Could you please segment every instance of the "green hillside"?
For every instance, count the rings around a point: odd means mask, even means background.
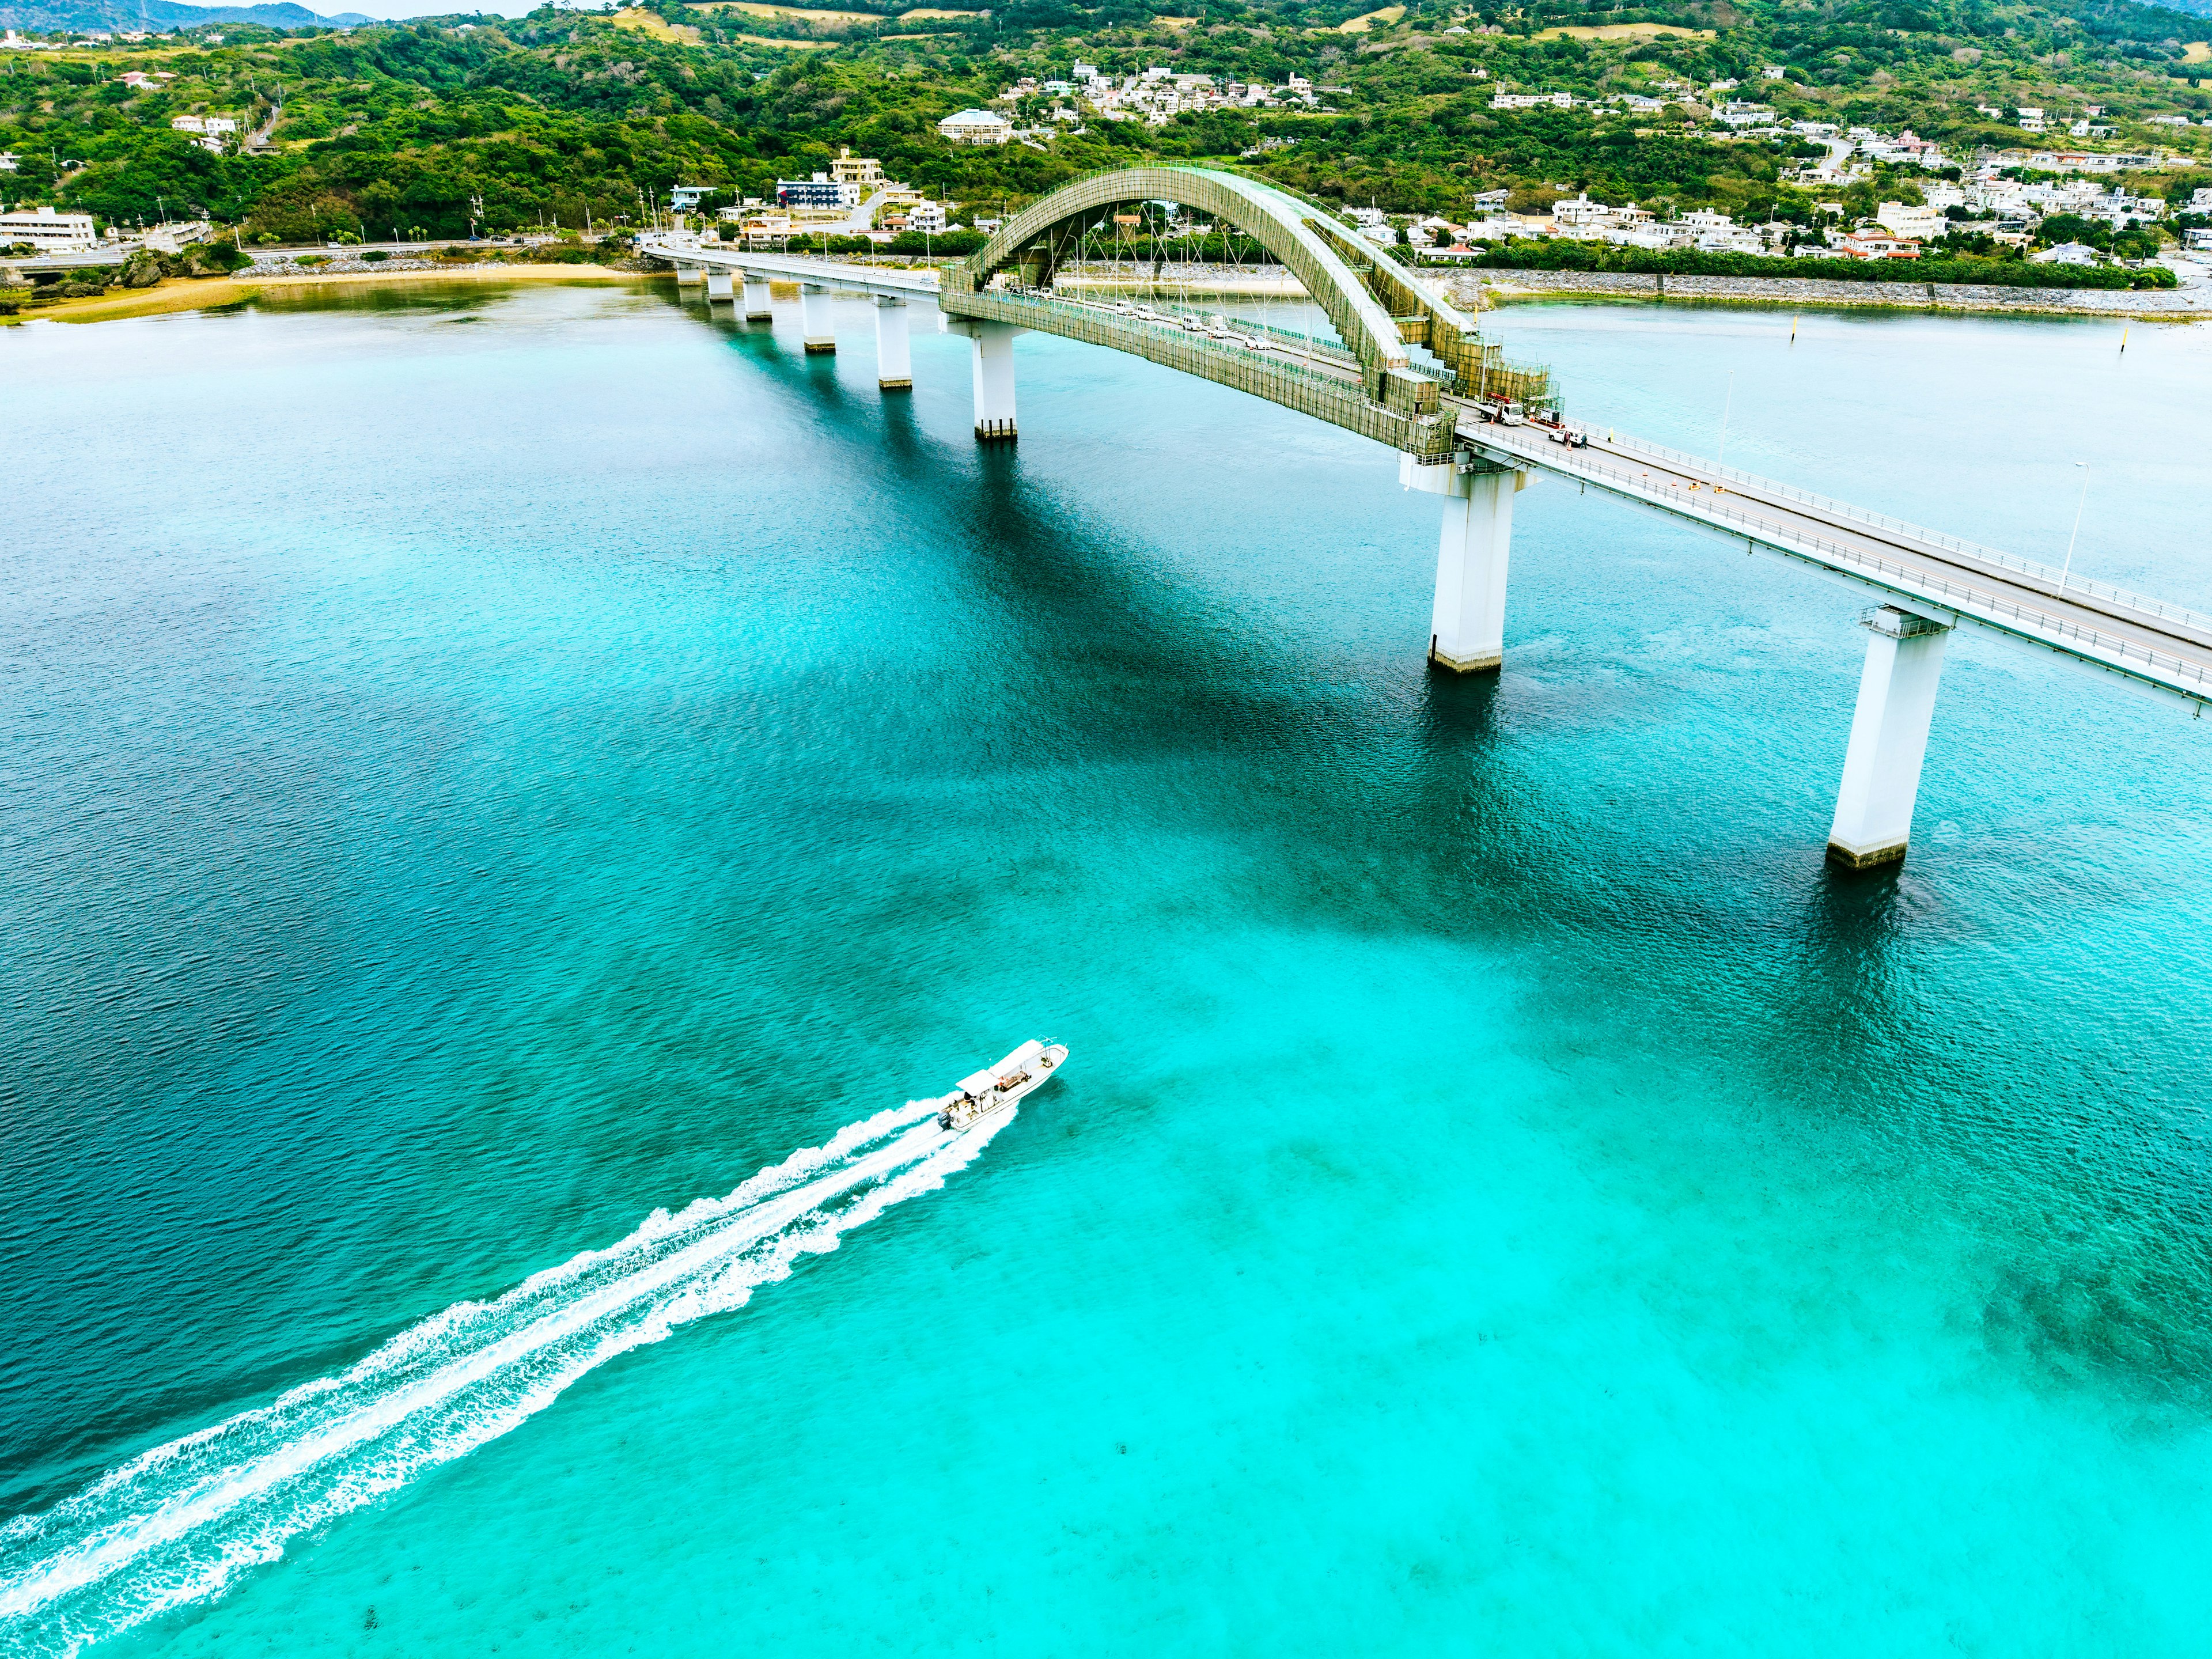
[[[968,204],[1014,203],[1084,173],[1153,155],[1231,159],[1276,140],[1252,165],[1316,195],[1402,212],[1470,213],[1475,192],[1504,187],[1528,206],[1565,189],[1759,213],[1802,197],[1781,178],[1799,143],[1730,139],[1678,104],[1655,117],[1589,108],[1493,111],[1498,88],[1559,90],[1589,97],[1730,79],[1786,116],[1916,130],[1959,152],[2037,142],[1975,107],[2042,106],[2060,121],[2099,104],[2112,147],[2212,155],[2212,128],[2147,125],[2154,115],[2212,118],[2204,19],[2121,0],[2040,5],[1975,0],[1726,0],[1657,8],[1559,0],[1491,9],[1414,4],[1345,31],[1351,8],[1307,3],[1207,4],[1201,18],[1155,14],[1127,0],[1085,9],[1055,0],[1020,0],[990,15],[902,16],[866,3],[812,14],[657,2],[617,15],[544,9],[514,22],[450,18],[331,33],[226,25],[221,46],[199,39],[134,48],[12,55],[0,77],[0,147],[19,157],[0,192],[131,222],[200,210],[256,235],[292,240],[341,231],[442,234],[630,219],[678,181],[770,197],[777,176],[805,176],[848,143],[915,185]],[[1325,107],[1182,114],[1164,126],[1095,120],[1032,145],[957,149],[936,136],[938,118],[990,100],[1022,76],[1066,76],[1078,57],[1116,74],[1154,65],[1248,81],[1312,80]],[[179,113],[225,112],[258,130],[282,99],[270,154],[212,154],[169,128]],[[175,76],[142,90],[115,79],[131,69]],[[1636,27],[1641,32],[1604,40],[1546,33]]]

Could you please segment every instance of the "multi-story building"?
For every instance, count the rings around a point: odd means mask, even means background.
[[[58,212],[50,205],[0,214],[0,246],[26,242],[42,252],[67,252],[95,247],[99,241],[92,216]]]
[[[1942,234],[1948,227],[1944,216],[1933,205],[1913,205],[1893,202],[1882,202],[1875,217],[1879,225],[1896,237],[1910,239],[1930,239]]]
[[[943,118],[938,125],[938,133],[950,143],[1005,145],[1013,137],[1013,124],[994,112],[969,107]]]
[[[859,185],[835,180],[824,173],[815,173],[809,180],[777,180],[776,191],[778,205],[789,209],[806,209],[828,211],[849,210],[858,206],[861,198]]]
[[[830,164],[830,177],[834,183],[854,185],[862,197],[884,185],[886,181],[879,161],[874,158],[853,156],[849,147],[841,147],[839,156]]]

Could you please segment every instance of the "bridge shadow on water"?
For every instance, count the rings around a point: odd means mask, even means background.
[[[834,357],[802,356],[768,325],[715,318],[711,325],[753,366],[789,413],[835,446],[820,457],[824,476],[857,476],[913,503],[1008,603],[997,622],[1044,669],[1042,706],[1060,721],[1063,757],[1123,761],[1209,750],[1235,757],[1246,789],[1268,799],[1279,831],[1321,860],[1387,861],[1397,873],[1388,889],[1364,890],[1340,921],[1466,933],[1468,903],[1522,889],[1550,916],[1574,911],[1571,873],[1601,861],[1609,893],[1638,859],[1679,878],[1691,849],[1648,844],[1641,855],[1593,847],[1569,791],[1547,787],[1511,707],[1504,675],[1452,675],[1412,655],[1384,665],[1319,660],[1168,576],[1158,548],[1037,475],[1016,444],[976,444],[964,428],[942,435],[925,418],[926,395],[857,391],[840,377]],[[1789,848],[1754,878],[1786,884],[1804,927],[1847,961],[1881,951],[1896,937],[1912,887],[1898,872],[1841,872],[1826,865],[1817,845]],[[1741,907],[1708,890],[1674,923],[1717,934],[1741,925]],[[1316,894],[1304,890],[1295,908],[1310,916]]]
[[[1949,875],[1919,862],[1859,873],[1826,862],[1819,823],[1800,841],[1748,823],[1733,845],[1711,846],[1711,817],[1626,800],[1630,784],[1560,771],[1556,731],[1530,716],[1512,675],[1452,676],[1408,655],[1382,663],[1323,654],[1176,576],[1172,550],[1042,475],[1015,445],[976,445],[939,386],[889,398],[840,379],[833,359],[807,360],[766,326],[717,324],[776,400],[823,441],[823,474],[864,477],[998,599],[992,623],[1005,653],[1025,659],[1018,702],[975,710],[978,726],[1019,720],[1018,744],[956,733],[929,762],[956,775],[1145,768],[1165,787],[1078,789],[1067,811],[1100,825],[1133,817],[1236,848],[1236,904],[1261,925],[1422,939],[1511,957],[1528,996],[1553,1010],[1553,1026],[1618,1067],[1636,1121],[1590,1105],[1582,1133],[1694,1134],[1649,1121],[1650,1100],[1680,1102],[1688,1125],[1747,1099],[1807,1139],[1853,1137],[1887,1183],[1911,1171],[1931,1202],[1976,1212],[2010,1239],[1983,1310],[1991,1346],[2057,1382],[2119,1388],[2148,1401],[2212,1408],[2212,1296],[2201,1250],[2154,1218],[2193,1204],[2180,1165],[2155,1146],[2126,1152],[2125,1109],[2107,1081],[2020,1065],[1929,988],[1930,948],[1955,949],[1967,927]],[[2068,1151],[2085,1115],[2048,1110],[2053,1088],[2075,1091],[2107,1145],[2094,1168]],[[1221,526],[1206,526],[1206,542],[1249,554]]]

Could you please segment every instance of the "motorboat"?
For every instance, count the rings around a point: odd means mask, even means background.
[[[957,1091],[945,1097],[937,1120],[941,1127],[958,1132],[1011,1108],[1029,1093],[1049,1081],[1065,1062],[1069,1052],[1066,1045],[1033,1039],[1021,1045],[995,1065],[963,1079]]]

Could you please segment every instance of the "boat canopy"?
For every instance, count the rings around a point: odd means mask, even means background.
[[[991,1091],[996,1085],[999,1073],[989,1070],[979,1072],[962,1079],[959,1086],[965,1093],[975,1096],[981,1096]]]
[[[1024,1043],[1005,1057],[993,1070],[995,1076],[1003,1076],[1025,1068],[1029,1063],[1042,1056],[1045,1047],[1040,1041],[1032,1040]]]

